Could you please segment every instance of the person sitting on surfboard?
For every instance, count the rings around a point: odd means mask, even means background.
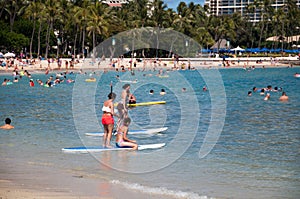
[[[7,130],[12,129],[15,127],[11,125],[11,119],[10,118],[6,118],[5,121],[5,125],[1,126],[0,127],[2,129],[6,129]]]
[[[121,148],[126,147],[130,147],[134,150],[137,150],[138,148],[138,146],[135,140],[129,140],[131,139],[127,138],[128,128],[131,121],[132,120],[128,117],[124,119],[123,124],[118,130],[117,132],[116,139],[116,147]]]
[[[103,147],[111,148],[110,142],[114,126],[114,120],[113,115],[115,115],[114,110],[114,106],[113,102],[116,97],[116,94],[112,92],[108,94],[108,100],[106,100],[103,104],[102,110],[103,112],[102,118],[102,122],[104,129],[103,143]]]

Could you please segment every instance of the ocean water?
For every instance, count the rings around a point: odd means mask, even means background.
[[[12,85],[0,87],[0,120],[10,117],[15,129],[8,131],[0,130],[0,143],[1,173],[15,176],[25,171],[37,177],[41,173],[46,176],[54,171],[73,176],[83,177],[88,181],[106,181],[111,184],[133,191],[153,195],[163,198],[300,198],[300,163],[299,158],[300,137],[299,133],[300,123],[300,78],[294,78],[293,74],[299,72],[300,68],[274,68],[249,71],[238,69],[179,71],[167,72],[168,77],[162,78],[156,76],[157,71],[135,71],[134,75],[128,72],[124,73],[111,72],[105,73],[71,74],[67,76],[75,80],[74,84],[62,83],[50,88],[40,87],[36,83],[35,87],[29,87],[29,78],[23,77],[19,82]],[[140,144],[166,143],[166,148],[133,152],[124,151],[83,154],[66,154],[61,151],[62,147],[83,146],[95,146],[103,144],[101,138],[84,136],[89,132],[102,132],[101,119],[101,106],[111,89],[117,94],[117,102],[124,83],[117,82],[116,74],[123,80],[139,80],[131,85],[131,90],[140,102],[166,100],[166,105],[143,106],[130,109],[129,114],[132,120],[131,129],[145,129],[165,126],[169,129],[163,133],[145,136],[129,136]],[[280,87],[289,95],[289,102],[279,102],[280,92],[271,92],[271,99],[265,102],[258,92],[249,97],[246,93],[255,86],[261,88],[270,85]],[[53,187],[57,186],[64,187],[66,182],[55,179],[46,186]],[[51,75],[33,74],[31,78],[45,80]],[[89,193],[95,196],[102,195],[98,189]],[[96,78],[97,82],[84,82],[91,76]],[[163,96],[159,95],[160,89],[165,89],[167,94]],[[1,79],[13,77],[8,75],[1,75]],[[154,89],[154,95],[149,95],[149,89]],[[25,181],[34,187],[34,181]],[[202,91],[203,86],[207,87],[209,91]],[[182,88],[186,88],[186,92],[182,92]],[[24,181],[21,176],[20,184]]]

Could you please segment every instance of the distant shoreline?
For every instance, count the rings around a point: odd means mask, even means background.
[[[93,63],[91,58],[81,59],[77,60],[78,63],[75,63],[73,68],[68,67],[67,70],[65,63],[71,61],[71,59],[62,59],[60,69],[58,66],[57,60],[53,59],[49,65],[47,60],[43,60],[31,65],[27,65],[23,63],[18,65],[18,70],[27,70],[34,73],[44,73],[50,64],[49,72],[51,73],[55,72],[76,71],[93,71],[116,70],[120,71],[123,69],[130,70],[131,66],[133,70],[144,70],[146,71],[154,69],[177,70],[200,69],[212,69],[247,68],[267,68],[290,67],[300,67],[300,61],[298,57],[279,57],[274,59],[270,57],[239,57],[235,58],[179,58],[179,61],[175,61],[170,58],[160,58],[162,59],[147,58],[143,60],[138,58],[134,59],[131,65],[131,58],[117,59],[118,58],[101,60],[97,58]],[[15,67],[0,67],[0,74],[12,73]]]

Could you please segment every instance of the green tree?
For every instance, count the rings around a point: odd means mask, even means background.
[[[30,54],[30,58],[32,58],[32,49],[34,37],[35,33],[36,25],[39,15],[40,11],[43,9],[42,5],[38,0],[37,2],[33,1],[32,1],[25,10],[24,16],[28,18],[33,21],[32,32],[30,42],[29,52]]]
[[[91,13],[88,18],[87,26],[87,30],[89,37],[92,33],[93,49],[93,58],[95,58],[96,54],[96,33],[104,37],[102,38],[106,38],[107,37],[109,33],[108,30],[109,26],[108,17],[109,9],[99,2],[97,2],[94,4],[89,6],[90,12]]]

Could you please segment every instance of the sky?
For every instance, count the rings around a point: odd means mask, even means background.
[[[180,2],[184,2],[188,5],[190,2],[194,2],[195,4],[199,4],[203,6],[204,4],[204,0],[163,0],[166,5],[167,3],[168,8],[173,8],[171,9],[176,10],[177,7]]]

